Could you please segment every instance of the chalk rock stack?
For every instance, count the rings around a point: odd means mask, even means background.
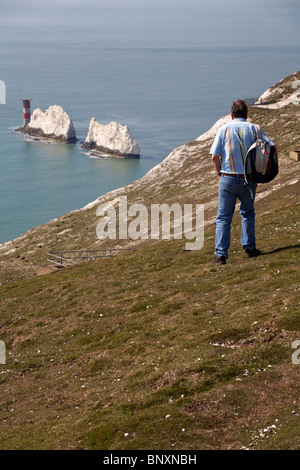
[[[21,129],[23,133],[29,134],[37,137],[56,140],[60,142],[71,143],[76,142],[76,132],[72,121],[67,113],[59,106],[55,105],[50,107],[44,112],[38,108],[34,110],[29,123],[25,127]]]
[[[106,154],[121,158],[140,158],[140,147],[131,134],[127,126],[123,126],[116,122],[112,122],[108,125],[104,125],[97,122],[95,118],[92,118],[90,124],[88,134],[82,148],[91,149],[100,154]]]

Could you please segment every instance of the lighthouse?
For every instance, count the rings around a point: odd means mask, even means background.
[[[23,127],[25,127],[30,121],[30,108],[31,104],[30,103],[31,99],[22,99],[23,105]]]

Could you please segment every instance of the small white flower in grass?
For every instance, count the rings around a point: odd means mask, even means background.
[[[166,417],[166,419],[171,417],[171,415],[166,415],[165,419]]]
[[[130,433],[124,433],[124,437],[127,437],[129,434]]]

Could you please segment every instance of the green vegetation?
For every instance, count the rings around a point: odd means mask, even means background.
[[[252,443],[254,448],[299,447],[295,424],[298,367],[291,362],[291,342],[298,337],[299,325],[299,249],[297,225],[299,218],[298,206],[289,207],[285,237],[279,238],[272,226],[287,215],[287,208],[258,218],[259,245],[265,253],[260,258],[248,260],[241,252],[238,240],[240,226],[237,218],[233,230],[232,257],[225,267],[215,267],[210,263],[213,250],[213,229],[207,230],[205,248],[198,252],[185,252],[183,242],[173,241],[156,243],[111,259],[104,259],[62,271],[3,286],[0,291],[1,309],[1,338],[5,339],[8,350],[8,361],[1,374],[1,448],[161,449],[240,448],[252,444],[251,435],[273,424],[284,437],[282,446],[275,432]]]
[[[72,213],[34,230],[7,246],[1,255],[0,320],[0,337],[7,345],[7,365],[0,365],[0,449],[298,449],[300,445],[299,430],[299,384],[300,366],[292,363],[292,342],[299,338],[299,185],[300,165],[287,158],[289,150],[299,145],[299,107],[290,106],[281,111],[251,108],[251,117],[262,125],[279,146],[280,174],[273,183],[260,187],[256,205],[258,246],[264,254],[256,259],[245,258],[240,245],[240,221],[238,212],[234,215],[230,258],[226,266],[213,266],[214,224],[206,224],[204,249],[188,253],[184,241],[145,241],[136,245],[136,249],[41,276],[34,275],[45,261],[45,253],[58,246],[62,249],[99,248],[95,235],[95,208]],[[161,195],[207,203],[206,220],[215,220],[217,181],[209,185],[212,169],[207,153],[208,146],[195,142],[182,148],[183,164],[178,171],[170,169],[169,178],[162,186],[141,181],[128,187],[128,200],[143,196],[146,204],[160,200]]]

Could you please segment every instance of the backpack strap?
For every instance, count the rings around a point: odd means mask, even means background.
[[[245,155],[244,168],[244,177],[247,184],[248,186],[250,182],[249,182],[247,173],[248,165],[248,159],[250,152],[256,148],[256,141],[255,141],[248,150],[246,156]]]
[[[251,146],[248,150],[245,157],[244,162],[244,175],[247,185],[249,185],[249,182],[247,178],[248,157],[250,152],[254,149],[256,148],[257,142],[258,140],[262,139],[262,129],[259,125],[255,124],[253,124],[255,128],[256,134],[257,139],[256,140]]]
[[[255,124],[254,125],[256,131],[257,139],[257,140],[262,139],[262,129],[259,125]]]
[[[248,157],[251,151],[256,148],[257,141],[262,138],[262,130],[260,126],[256,124],[254,124],[257,139],[256,140],[248,150],[244,161],[244,174],[245,182],[246,186],[248,186],[250,193],[252,204],[254,200],[254,195],[252,190],[250,186],[251,182],[251,176],[249,181],[247,173],[248,161]]]

